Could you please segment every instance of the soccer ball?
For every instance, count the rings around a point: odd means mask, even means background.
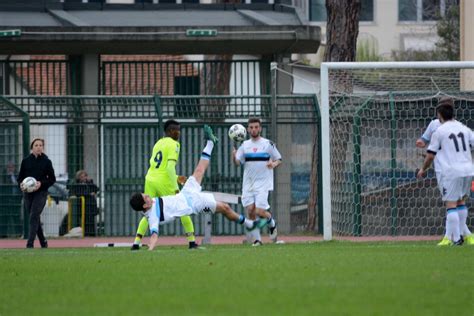
[[[22,185],[26,192],[30,193],[34,191],[37,182],[35,178],[31,177],[27,177],[22,181]]]
[[[240,124],[234,124],[229,128],[228,135],[231,140],[235,142],[240,142],[246,139],[247,132],[244,126]]]

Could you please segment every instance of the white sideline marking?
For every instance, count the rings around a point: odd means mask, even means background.
[[[101,248],[108,247],[130,247],[134,244],[132,243],[95,243],[94,246],[95,247]]]

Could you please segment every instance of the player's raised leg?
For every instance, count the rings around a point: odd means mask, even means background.
[[[205,172],[209,166],[212,153],[214,146],[218,142],[218,138],[214,134],[210,126],[204,124],[204,134],[206,142],[206,145],[201,154],[201,157],[192,175],[196,180],[200,185],[204,176]]]

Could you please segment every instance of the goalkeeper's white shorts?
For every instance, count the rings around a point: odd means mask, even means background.
[[[442,196],[442,201],[448,201],[452,202],[461,200],[470,195],[471,186],[472,178],[471,176],[459,178],[448,178],[441,176],[438,180],[438,187]]]

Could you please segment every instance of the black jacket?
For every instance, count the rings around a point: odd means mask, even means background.
[[[39,191],[45,191],[56,182],[56,179],[54,171],[51,160],[44,154],[37,157],[32,154],[23,159],[21,165],[19,174],[17,180],[19,184],[27,177],[34,177],[36,180],[41,182],[41,186]]]

